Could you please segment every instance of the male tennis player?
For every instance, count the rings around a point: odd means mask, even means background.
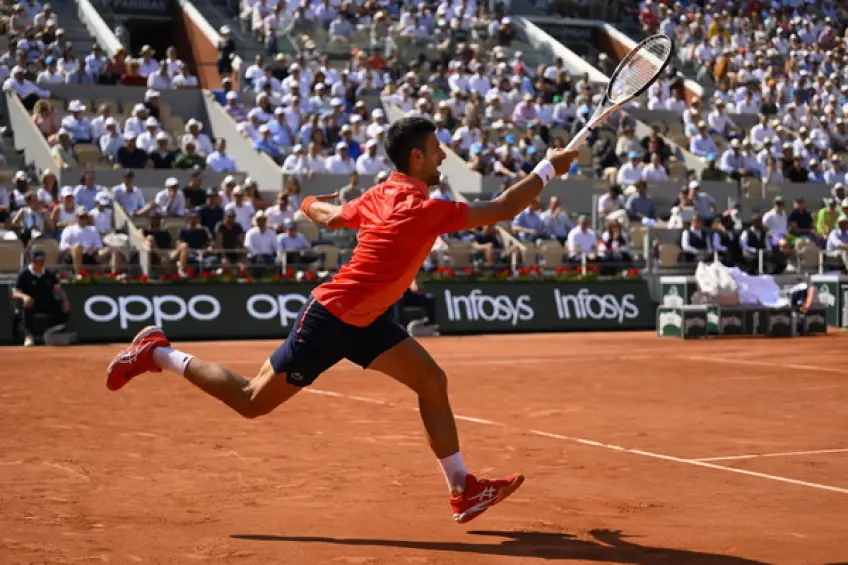
[[[417,392],[420,412],[431,447],[442,468],[451,494],[450,502],[456,522],[466,523],[513,493],[524,481],[522,474],[495,480],[479,479],[468,473],[461,457],[456,427],[448,396],[446,375],[426,350],[393,321],[390,308],[410,286],[439,234],[474,228],[513,218],[537,197],[548,180],[569,170],[575,152],[558,151],[537,165],[532,173],[492,201],[469,204],[428,198],[429,187],[439,183],[441,162],[446,158],[435,135],[435,125],[425,118],[407,117],[390,126],[387,137],[387,153],[397,169],[387,180],[340,207],[327,202],[336,195],[304,198],[301,208],[310,219],[326,227],[359,229],[359,241],[352,258],[332,280],[316,288],[299,313],[287,340],[268,358],[254,380],[248,380],[225,367],[173,349],[160,327],[149,327],[139,332],[130,346],[119,353],[108,367],[107,388],[117,391],[131,379],[145,372],[173,371],[249,419],[268,414],[343,359],[390,376]]]

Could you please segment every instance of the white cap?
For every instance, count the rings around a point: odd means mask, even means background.
[[[335,147],[337,151],[342,150],[342,149],[346,150],[349,148],[347,143],[345,142],[338,142]]]
[[[245,191],[243,187],[238,185],[233,189],[233,195],[244,195]]]
[[[278,115],[277,116],[286,114],[285,113],[285,109],[282,107],[276,107],[274,111],[274,115]]]
[[[378,147],[377,146],[378,144],[376,140],[372,139],[369,139],[366,143],[366,148]]]
[[[124,134],[124,139],[127,140],[135,140],[137,136],[136,137],[136,133],[132,131],[129,131]]]
[[[156,118],[151,116],[152,117],[148,117],[145,121],[145,126],[148,127],[158,127],[159,123],[157,119]]]
[[[87,107],[78,100],[73,100],[69,103],[68,110],[71,112],[84,112]]]
[[[108,194],[104,192],[99,192],[96,200],[98,204],[107,205],[110,203],[110,198]]]
[[[165,182],[165,186],[170,188],[171,187],[177,187],[179,186],[179,182],[177,178],[175,177],[169,177]]]
[[[371,114],[372,118],[384,117],[385,115],[384,111],[382,109],[378,108],[373,110]]]
[[[266,125],[263,124],[263,125],[259,127],[259,132],[264,134],[265,133],[270,133],[270,128]]]
[[[15,75],[20,73],[24,73],[26,72],[24,68],[21,66],[15,66],[12,70],[12,75]]]
[[[229,26],[228,25],[224,25],[219,28],[219,34],[224,35],[230,34],[231,30]]]
[[[65,186],[61,188],[60,194],[61,198],[64,198],[68,196],[74,196],[74,187],[70,186]]]
[[[156,139],[158,141],[162,141],[162,140],[166,141],[170,141],[170,137],[167,132],[161,131],[157,134]]]
[[[118,121],[113,117],[109,117],[104,121],[104,125],[107,127],[112,126],[116,126],[118,125]]]
[[[236,182],[235,177],[231,175],[229,175],[224,178],[223,183],[225,185],[231,184],[235,184]]]
[[[253,219],[256,221],[260,219],[265,219],[266,215],[264,211],[262,210],[258,210],[254,215]]]
[[[331,99],[330,103],[332,107],[339,107],[344,105],[344,103],[342,99],[337,97]]]
[[[234,91],[228,91],[226,95],[226,99],[229,100],[237,100],[239,97],[238,93]]]
[[[132,113],[134,114],[141,111],[147,111],[147,107],[144,104],[141,103],[137,104],[133,107],[133,111]]]
[[[250,187],[257,186],[257,182],[252,178],[247,176],[243,184],[246,187]]]
[[[315,90],[325,90],[326,88],[325,84],[322,82],[318,82],[314,87]]]
[[[688,187],[689,189],[700,188],[701,186],[700,182],[696,180],[693,180],[689,182]]]
[[[194,118],[191,118],[186,124],[186,128],[192,127],[193,126],[197,126],[201,131],[203,127],[203,126],[202,122]]]

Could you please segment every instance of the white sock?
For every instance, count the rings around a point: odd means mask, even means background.
[[[170,347],[158,347],[153,352],[153,360],[160,369],[172,371],[182,376],[189,363],[194,357],[190,355],[174,349]]]
[[[462,458],[461,454],[458,452],[443,459],[439,459],[439,463],[445,476],[449,490],[452,494],[457,493],[462,493],[465,488],[467,472],[465,465]]]

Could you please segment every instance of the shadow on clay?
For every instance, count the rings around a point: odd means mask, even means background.
[[[606,530],[593,530],[589,533],[594,539],[589,541],[576,539],[572,534],[525,531],[470,531],[469,535],[508,538],[503,541],[490,541],[481,537],[482,543],[477,543],[394,540],[246,534],[231,535],[232,539],[302,543],[321,543],[346,546],[364,546],[402,548],[429,551],[437,551],[496,556],[529,557],[551,560],[577,560],[640,565],[770,565],[764,562],[733,556],[641,545],[624,540],[625,536],[621,532]]]

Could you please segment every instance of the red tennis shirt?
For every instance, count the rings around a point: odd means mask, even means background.
[[[439,235],[465,229],[469,208],[466,203],[429,199],[428,186],[422,181],[394,171],[385,183],[376,186],[343,206],[342,217],[345,227],[359,229],[358,244],[350,261],[342,267],[333,279],[321,285],[312,292],[315,299],[340,320],[357,327],[366,327],[397,301],[410,286]]]

